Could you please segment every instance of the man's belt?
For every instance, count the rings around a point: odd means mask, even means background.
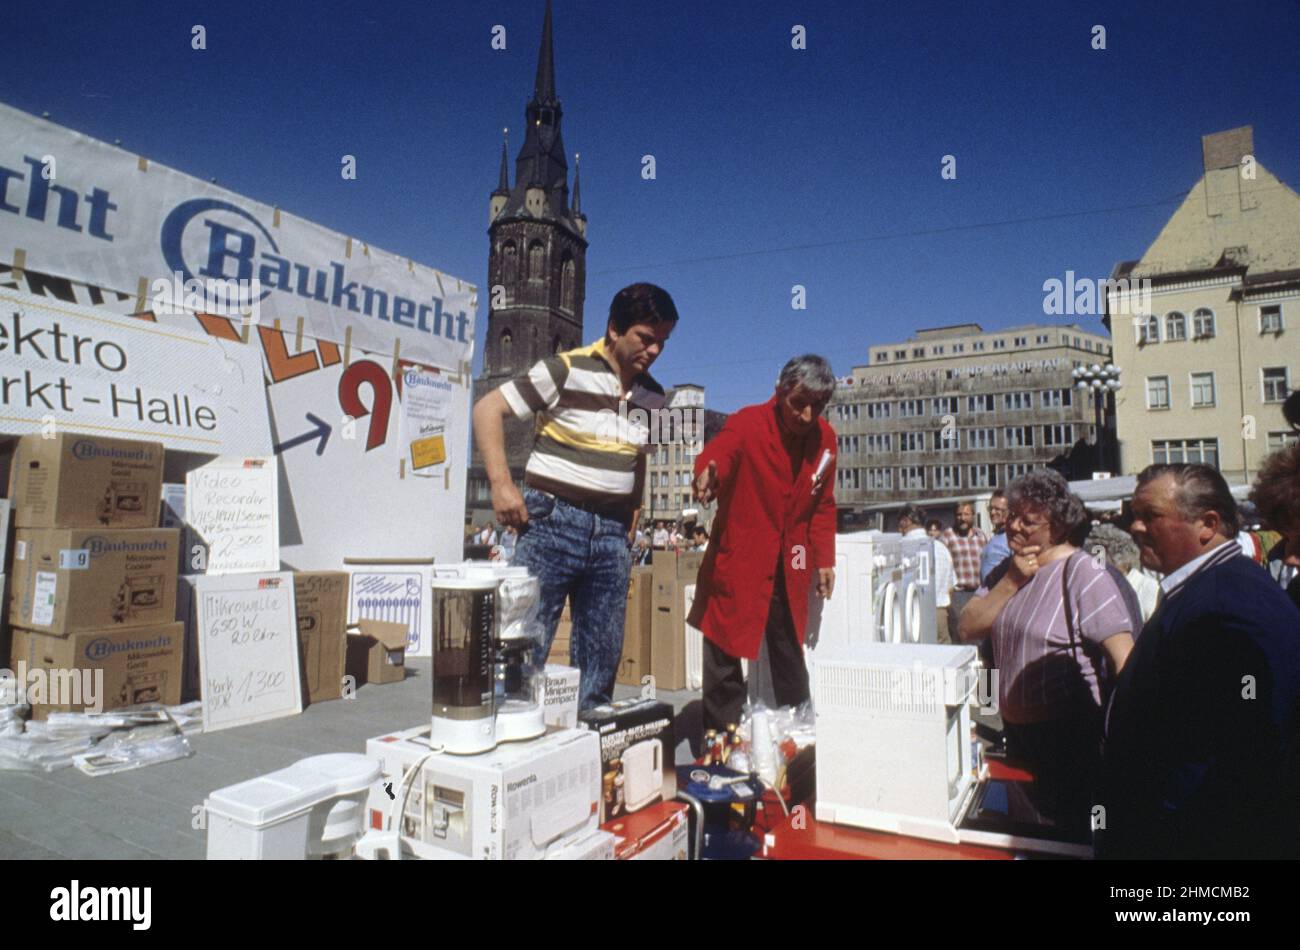
[[[631,508],[627,504],[621,505],[614,505],[610,503],[600,503],[587,500],[576,500],[546,490],[534,488],[536,490],[552,496],[558,502],[562,502],[568,506],[582,511],[627,524],[631,517]]]

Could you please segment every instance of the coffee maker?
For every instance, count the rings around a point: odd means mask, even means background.
[[[434,611],[432,743],[451,753],[468,755],[489,751],[499,742],[530,739],[544,734],[544,674],[533,661],[540,632],[536,617],[540,590],[538,581],[523,568],[470,563],[436,568],[433,583]]]

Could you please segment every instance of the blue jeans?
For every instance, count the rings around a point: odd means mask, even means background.
[[[570,664],[580,670],[579,710],[610,702],[622,649],[630,572],[631,554],[627,539],[628,527],[621,522],[576,508],[549,494],[529,488],[523,494],[530,517],[517,542],[513,564],[527,567],[540,580],[541,600],[538,619],[545,633],[535,658],[540,667],[549,653],[566,599],[571,599],[572,630],[570,644]]]

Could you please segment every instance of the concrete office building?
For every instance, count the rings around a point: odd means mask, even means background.
[[[837,433],[839,453],[836,496],[840,510],[896,507],[905,502],[945,499],[986,493],[1037,466],[1053,465],[1069,478],[1088,478],[1093,470],[1095,426],[1091,394],[1073,389],[1072,369],[1110,359],[1110,339],[1075,325],[1030,325],[986,332],[977,323],[923,330],[904,343],[871,346],[868,365],[857,367],[840,382],[825,415]]]
[[[1125,386],[1117,395],[1117,420],[1124,473],[1134,473],[1153,462],[1203,461],[1218,467],[1230,483],[1248,483],[1264,458],[1291,438],[1280,407],[1300,371],[1300,196],[1256,161],[1251,126],[1203,137],[1202,143],[1203,174],[1140,260],[1118,264],[1112,277],[1150,283],[1145,292],[1109,293],[1107,307],[1117,363],[1123,368]]]
[[[647,471],[643,494],[642,516],[659,520],[676,520],[690,507],[698,510],[700,523],[710,523],[716,505],[702,506],[692,501],[693,466],[702,446],[716,434],[727,418],[726,414],[705,408],[705,387],[693,384],[682,384],[668,390],[664,411],[652,420],[651,443],[658,443],[647,456]]]

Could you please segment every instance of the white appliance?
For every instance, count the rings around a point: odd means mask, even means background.
[[[684,620],[686,683],[686,688],[692,690],[703,689],[703,633]],[[689,617],[693,606],[696,584],[682,585],[684,601],[683,618]],[[741,657],[742,676],[748,677],[750,665],[748,659]]]
[[[847,648],[819,649],[813,687],[817,735],[817,820],[957,843],[959,825],[975,789],[977,764],[972,746],[970,706],[978,704],[978,653],[974,647],[899,643],[860,643]]]
[[[306,758],[285,769],[212,792],[205,802],[208,837],[208,860],[242,859],[287,860],[349,856],[364,831],[364,804],[369,790],[380,778],[380,765],[368,757],[354,754],[328,754]]]
[[[664,777],[663,772],[663,746],[660,739],[655,738],[631,744],[622,753],[625,805],[628,812],[634,812],[657,800],[662,794]]]
[[[556,729],[537,739],[504,744],[477,756],[438,754],[430,743],[429,725],[367,740],[367,755],[379,761],[383,778],[372,787],[365,811],[371,837],[378,840],[399,838],[402,856],[430,859],[542,859],[597,830],[601,787],[599,736],[588,730]],[[357,851],[380,856],[379,850],[361,841]],[[396,836],[389,821],[397,819]]]
[[[934,545],[941,542],[926,538],[899,538],[899,555],[897,568],[899,597],[902,602],[902,627],[897,640],[891,637],[891,642],[937,643],[936,590]]]

